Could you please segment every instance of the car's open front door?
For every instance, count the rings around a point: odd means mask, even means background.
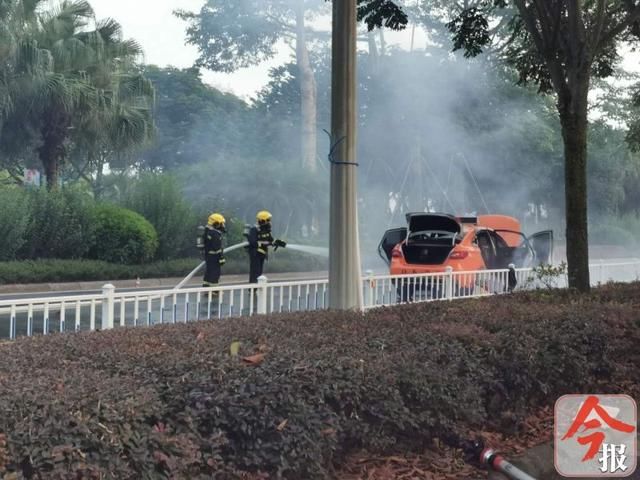
[[[534,261],[534,266],[545,265],[551,264],[553,259],[553,231],[549,230],[545,230],[534,234],[529,237],[529,241],[535,253],[536,257]]]
[[[402,228],[398,228],[387,230],[384,234],[378,247],[378,253],[385,263],[390,264],[392,251],[395,246],[407,238],[407,228],[403,227]]]
[[[533,248],[526,236],[521,232],[510,230],[494,230],[502,241],[497,243],[498,262],[495,268],[508,268],[511,263],[517,268],[529,267],[535,260],[535,253]]]

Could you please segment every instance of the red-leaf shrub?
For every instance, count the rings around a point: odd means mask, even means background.
[[[615,393],[639,388],[640,284],[629,285],[604,287],[587,296],[564,292],[537,292],[478,300],[431,303],[376,310],[364,315],[346,312],[315,312],[68,335],[56,335],[0,344],[0,475],[16,472],[24,478],[281,478],[296,479],[329,478],[346,455],[358,449],[385,454],[426,447],[434,437],[455,442],[456,436],[476,428],[514,431],[528,410],[553,404],[561,394],[594,391]],[[239,355],[229,355],[230,343],[241,341]],[[242,360],[256,354],[265,355],[260,363]]]

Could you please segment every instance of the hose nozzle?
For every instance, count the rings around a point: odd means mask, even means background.
[[[480,454],[480,461],[483,465],[487,465],[489,468],[501,473],[511,480],[536,480],[536,479],[507,461],[494,450],[490,448],[484,448]]]
[[[466,458],[468,462],[479,463],[494,471],[501,473],[511,480],[536,480],[535,478],[526,473],[507,461],[493,449],[486,446],[485,442],[480,436],[473,440],[466,440],[462,442],[461,446]]]

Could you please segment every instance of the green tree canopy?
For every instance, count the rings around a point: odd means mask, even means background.
[[[477,56],[489,45],[501,44],[501,55],[504,61],[518,72],[520,84],[535,83],[541,92],[551,92],[556,95],[565,151],[565,190],[567,253],[570,286],[586,291],[589,287],[587,216],[587,153],[588,95],[593,79],[611,76],[618,61],[620,44],[627,42],[636,42],[640,28],[640,6],[633,1],[619,0],[587,0],[580,2],[572,0],[469,0],[448,25],[453,35],[454,49],[464,49],[466,56]],[[490,24],[504,25],[503,35],[490,35]]]
[[[240,155],[250,150],[254,116],[245,102],[231,94],[227,94],[205,84],[198,69],[159,68],[155,66],[146,66],[143,75],[152,82],[156,91],[156,98],[154,116],[157,132],[156,140],[151,147],[137,155],[137,164],[144,169],[174,169],[184,166],[226,156],[232,157]]]

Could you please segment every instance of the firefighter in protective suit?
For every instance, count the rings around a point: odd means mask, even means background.
[[[204,231],[203,238],[204,251],[206,266],[203,283],[203,287],[209,287],[217,285],[219,281],[221,273],[221,266],[225,263],[223,241],[223,235],[226,231],[225,226],[225,219],[220,213],[213,213],[208,217],[208,221]]]
[[[249,283],[257,283],[258,277],[262,275],[265,260],[268,258],[268,250],[270,246],[274,246],[274,252],[279,247],[285,248],[287,243],[272,236],[272,228],[271,223],[272,215],[267,211],[259,211],[256,217],[257,224],[251,227],[247,235],[248,246],[248,250],[250,258],[250,272]]]

